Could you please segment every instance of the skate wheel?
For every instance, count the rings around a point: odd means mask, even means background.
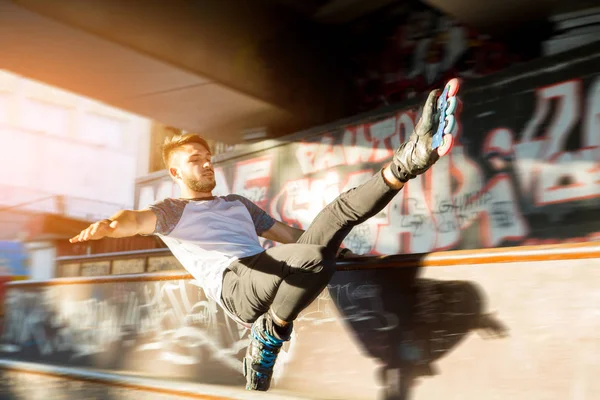
[[[454,114],[454,113],[457,108],[458,101],[456,97],[455,96],[448,98],[448,103],[446,109],[446,114]]]
[[[453,131],[455,124],[456,120],[454,115],[447,115],[445,119],[445,126],[443,132],[444,135],[448,135],[449,134]]]
[[[442,157],[449,153],[453,146],[453,142],[454,140],[452,135],[448,134],[447,134],[442,137],[442,141],[441,145],[437,148],[438,156]]]
[[[447,97],[451,97],[455,96],[458,91],[459,87],[459,81],[457,78],[453,78],[446,85],[448,90],[447,93]]]

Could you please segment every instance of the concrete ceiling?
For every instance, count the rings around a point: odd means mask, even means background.
[[[176,127],[205,134],[213,139],[233,143],[240,142],[242,130],[264,127],[274,136],[339,118],[343,109],[342,77],[335,76],[327,51],[311,45],[310,37],[303,41],[303,29],[309,28],[292,14],[288,17],[255,8],[233,7],[234,2],[222,0],[213,8],[192,1],[74,0],[0,0],[0,68],[76,92]],[[299,28],[292,33],[280,34],[285,27]],[[285,42],[285,36],[298,39]]]

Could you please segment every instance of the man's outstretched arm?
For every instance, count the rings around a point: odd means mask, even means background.
[[[155,230],[157,218],[153,211],[148,209],[144,210],[123,210],[118,212],[109,219],[102,220],[92,224],[80,233],[69,240],[72,243],[101,239],[107,237],[116,238],[132,236],[139,234],[152,234]]]

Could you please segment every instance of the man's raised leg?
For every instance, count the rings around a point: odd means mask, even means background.
[[[438,125],[438,115],[436,109],[437,99],[441,92],[436,90],[430,93],[426,102],[420,119],[410,137],[395,152],[391,163],[365,183],[343,193],[321,211],[298,241],[299,243],[323,245],[336,252],[344,239],[353,227],[367,220],[381,211],[392,199],[404,185],[407,181],[426,172],[439,158],[438,151],[432,148],[432,138]]]

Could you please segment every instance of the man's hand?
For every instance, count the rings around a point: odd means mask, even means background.
[[[107,237],[112,237],[113,232],[115,231],[119,224],[118,221],[113,221],[109,219],[105,219],[92,224],[78,235],[68,240],[72,243],[82,242],[90,240],[96,240],[101,239]]]

